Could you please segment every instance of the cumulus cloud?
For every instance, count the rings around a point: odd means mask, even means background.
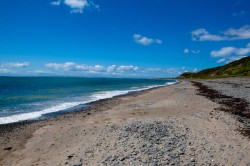
[[[176,76],[182,73],[186,69],[185,67],[175,68],[145,68],[132,65],[112,65],[108,66],[94,65],[92,66],[83,64],[79,64],[72,62],[68,62],[64,63],[49,63],[45,64],[46,67],[52,70],[53,74],[56,75],[55,73],[59,74],[78,75],[92,74],[99,75],[103,75],[124,76],[143,76],[147,77],[151,76],[166,77]]]
[[[199,29],[195,30],[191,32],[192,36],[192,40],[197,41],[218,41],[225,40],[224,37],[219,36],[217,35],[213,35],[209,33],[206,29]]]
[[[96,66],[92,66],[88,67],[90,68],[90,71],[99,72],[105,71],[107,69],[103,66],[99,65],[94,65]]]
[[[217,61],[217,63],[221,63],[223,62],[228,63],[232,61],[237,60],[244,57],[250,53],[250,44],[249,42],[245,48],[228,47],[224,47],[219,50],[213,51],[210,53],[211,57],[220,58],[222,58]]]
[[[99,65],[91,66],[79,64],[72,62],[68,62],[64,63],[49,63],[45,64],[46,67],[52,69],[57,70],[74,71],[80,71],[97,72],[103,71],[106,69],[103,66]]]
[[[90,65],[79,64],[72,62],[67,62],[65,63],[49,63],[45,64],[45,67],[55,70],[73,71],[82,71],[90,73],[95,73],[104,72],[113,73],[111,72],[118,73],[128,72],[137,71],[139,68],[137,66],[133,66],[131,65],[127,66],[123,65],[119,66],[113,65],[106,67],[100,65],[88,66]]]
[[[184,49],[183,53],[186,54],[192,53],[193,54],[199,54],[200,52],[200,50],[190,50],[186,48],[187,49]]]
[[[159,39],[155,39],[143,36],[139,34],[134,34],[133,37],[134,41],[139,44],[146,46],[147,46],[154,43],[158,44],[162,44],[162,41]]]
[[[63,4],[71,8],[71,13],[83,13],[84,9],[88,8],[89,7],[96,8],[94,9],[99,9],[99,5],[94,4],[91,0],[64,0],[63,2],[60,0],[56,1],[51,2],[51,5],[55,6],[59,6]]]
[[[4,63],[0,66],[5,67],[26,67],[30,66],[30,63],[28,62],[10,62],[8,63]]]
[[[249,39],[250,39],[250,25],[246,25],[238,29],[233,28],[229,28],[228,30],[220,32],[219,34],[213,34],[209,33],[206,29],[197,29],[191,32],[192,38],[192,40],[197,41],[219,41],[232,40]]]
[[[247,44],[247,47],[245,48],[228,47],[224,47],[219,50],[215,51],[212,51],[211,54],[212,57],[224,57],[232,55],[236,55],[240,56],[245,55],[250,53],[250,48]]]
[[[110,73],[115,71],[116,67],[116,65],[112,65],[107,67],[107,72],[111,72]]]
[[[89,4],[87,0],[65,0],[64,3],[65,4],[69,6],[72,10],[70,11],[73,13],[83,13],[83,9],[89,6]]]
[[[216,51],[212,51],[210,55],[213,57],[224,57],[230,55],[234,53],[236,49],[235,47],[225,47],[221,48],[221,49]]]
[[[122,66],[117,67],[116,71],[119,72],[133,71],[137,71],[139,68],[136,66],[131,66],[133,65],[127,66],[122,65]]]
[[[249,39],[250,37],[250,25],[245,25],[247,26],[244,26],[238,29],[231,28],[224,32],[225,35],[229,37],[228,38],[232,40],[243,39]]]

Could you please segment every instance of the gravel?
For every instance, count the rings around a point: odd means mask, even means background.
[[[211,113],[207,112],[203,112],[188,116],[172,117],[171,119],[163,120],[155,120],[133,121],[122,124],[116,124],[108,125],[102,129],[98,129],[92,132],[96,133],[95,143],[81,149],[81,153],[80,158],[71,158],[66,165],[95,165],[110,166],[133,165],[152,166],[179,165],[183,166],[214,165],[229,165],[240,164],[245,165],[248,161],[249,157],[247,152],[249,152],[250,148],[245,142],[245,138],[233,131],[237,122],[233,120],[231,116],[222,112],[214,111]],[[211,119],[203,124],[201,123],[206,119]],[[220,124],[216,124],[219,120]],[[214,125],[210,127],[208,124]],[[71,164],[71,161],[76,162]]]
[[[226,78],[203,81],[200,81],[204,84],[214,89],[219,91],[224,94],[230,96],[237,98],[242,98],[246,100],[250,103],[250,77],[236,77],[234,78]]]
[[[225,165],[250,165],[250,153],[249,139],[240,134],[237,130],[245,125],[235,119],[235,115],[215,109],[200,112],[189,115],[182,115],[169,118],[159,119],[131,120],[121,124],[109,124],[102,128],[93,129],[91,132],[95,133],[94,143],[87,146],[79,147],[80,151],[79,157],[72,157],[72,159],[66,159],[65,165],[81,165],[121,166],[126,165],[155,166],[176,165],[180,166]],[[231,78],[229,79],[224,79],[201,81],[204,84],[228,96],[232,96],[236,98],[242,98],[248,101],[250,100],[249,78]]]

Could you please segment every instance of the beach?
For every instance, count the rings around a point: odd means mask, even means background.
[[[227,79],[222,79],[206,81],[190,81],[182,80],[178,83],[173,85],[156,88],[115,97],[111,99],[100,100],[89,104],[89,107],[81,111],[62,114],[56,117],[37,121],[25,122],[12,124],[0,125],[0,165],[26,166],[29,165],[73,165],[77,166],[84,165],[143,165],[147,166],[162,165],[250,165],[250,144],[248,135],[249,123],[249,78],[231,78]],[[244,109],[244,113],[236,112],[228,108],[227,102],[220,102],[225,100],[225,96],[230,96],[231,101],[238,101],[240,104],[233,108],[237,108]],[[208,87],[214,91],[207,93],[201,85]],[[237,107],[243,103],[244,107]],[[210,95],[216,93],[217,95]]]

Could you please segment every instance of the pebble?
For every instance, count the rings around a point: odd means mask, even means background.
[[[125,165],[146,165],[150,166],[177,165],[203,165],[201,164],[209,165],[214,157],[217,162],[218,153],[222,153],[226,156],[225,152],[237,146],[232,145],[216,144],[215,146],[211,146],[211,140],[209,139],[210,133],[207,137],[202,135],[206,132],[195,131],[197,135],[193,135],[190,137],[194,129],[185,127],[181,122],[174,119],[175,120],[161,121],[137,122],[132,122],[125,125],[107,125],[104,131],[110,138],[101,135],[97,139],[99,142],[85,149],[84,154],[89,153],[94,154],[98,151],[101,156],[101,160],[99,160],[99,164],[116,166]],[[205,163],[200,163],[196,161],[195,157],[202,157]],[[241,155],[235,156],[238,161],[243,159]],[[89,160],[93,161],[96,159],[92,156]],[[219,155],[225,163],[224,156]],[[217,135],[212,134],[215,140],[216,136]],[[74,160],[69,160],[67,161],[71,162]]]
[[[195,159],[193,158],[190,159],[191,162],[195,162]]]

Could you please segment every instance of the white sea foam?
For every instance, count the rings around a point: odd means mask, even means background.
[[[139,89],[121,90],[111,91],[107,91],[96,93],[90,96],[90,100],[81,102],[70,102],[64,103],[45,109],[41,111],[32,112],[13,115],[6,117],[0,117],[0,124],[5,124],[17,122],[21,121],[28,120],[36,119],[46,114],[52,113],[64,110],[77,106],[81,104],[85,104],[103,99],[113,98],[115,96],[123,95],[128,93],[131,92],[135,92],[149,89],[164,86],[174,84],[178,82],[178,81],[174,82],[171,82],[167,83],[164,85],[153,85],[145,87]]]
[[[84,104],[85,103],[75,102],[71,102],[69,103],[65,103],[49,108],[45,109],[41,111],[32,112],[28,113],[24,113],[15,115],[13,115],[6,117],[0,117],[0,124],[14,123],[15,122],[26,120],[35,119],[40,117],[45,114],[56,112],[70,108],[76,106],[80,104]]]

